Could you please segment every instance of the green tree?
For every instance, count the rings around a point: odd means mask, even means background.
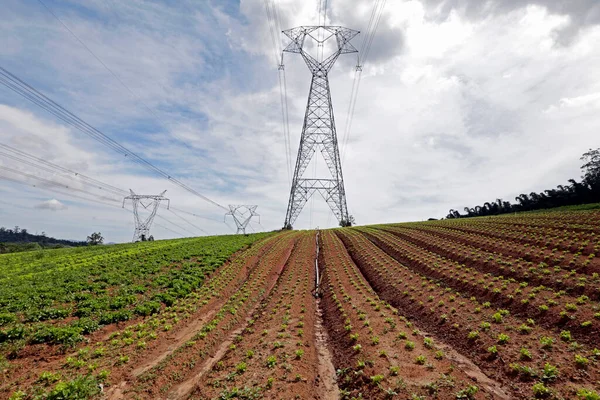
[[[104,239],[101,234],[100,232],[94,232],[89,236],[87,237],[87,241],[88,245],[95,245],[102,244]]]

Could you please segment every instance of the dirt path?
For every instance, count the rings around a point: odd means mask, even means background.
[[[188,398],[195,387],[205,374],[212,369],[215,364],[225,355],[234,341],[234,338],[242,333],[251,319],[251,316],[258,306],[250,311],[250,315],[246,318],[245,323],[231,333],[227,339],[228,340],[223,341],[215,353],[206,360],[199,372],[178,386],[169,393],[167,397],[168,400],[179,400]]]
[[[130,373],[135,377],[138,377],[157,365],[175,351],[175,350],[183,345],[193,337],[200,329],[200,328],[214,316],[216,312],[216,308],[209,310],[200,318],[193,321],[184,328],[185,329],[180,330],[176,336],[168,340],[169,345],[166,350],[156,357],[150,359],[140,365]]]
[[[252,319],[252,316],[260,305],[258,302],[248,313],[243,323],[238,328],[231,332],[227,339],[221,343],[216,352],[205,361],[199,372],[170,391],[167,397],[168,400],[179,400],[188,398],[194,389],[208,371],[210,371],[217,362],[222,359],[234,342],[234,339],[242,333]],[[269,283],[266,292],[265,297],[269,294],[278,283],[284,269],[288,262],[293,250],[288,253],[285,261],[276,272],[277,279]]]
[[[336,400],[340,399],[340,391],[336,379],[336,372],[333,363],[333,358],[329,348],[329,337],[323,323],[323,312],[320,303],[320,299],[316,298],[316,319],[315,323],[316,339],[316,344],[318,356],[318,375],[323,384],[320,394],[323,400]]]

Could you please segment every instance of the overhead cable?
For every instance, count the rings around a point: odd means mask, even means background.
[[[61,120],[108,147],[155,173],[165,178],[183,189],[224,210],[229,211],[229,209],[205,196],[140,156],[134,153],[89,124],[32,87],[2,67],[0,67],[0,83],[54,115]]]

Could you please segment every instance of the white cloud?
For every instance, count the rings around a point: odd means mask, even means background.
[[[544,190],[578,177],[579,156],[590,147],[599,147],[597,107],[600,90],[600,28],[590,23],[581,23],[582,10],[560,12],[560,8],[544,1],[513,1],[510,7],[497,5],[471,14],[461,7],[432,11],[441,1],[388,2],[362,76],[358,101],[343,166],[349,208],[360,224],[444,216],[449,208],[460,209],[500,197],[511,201],[518,193]],[[277,71],[263,0],[241,0],[238,17],[202,3],[173,4],[106,1],[86,2],[86,14],[74,8],[56,6],[56,12],[132,91],[133,95],[37,4],[9,0],[0,19],[0,63],[109,135],[164,167],[167,171],[220,204],[258,204],[263,227],[274,230],[282,225],[289,195],[289,187],[282,134]],[[213,219],[190,221],[212,233],[227,233],[222,210],[139,168],[1,87],[4,105],[0,105],[0,141],[126,190],[130,188],[137,193],[158,193],[166,189],[172,205]],[[134,219],[120,208],[120,198],[70,178],[30,168],[0,156],[0,164],[94,193],[94,200],[113,198],[114,208],[82,200],[57,215],[33,211],[29,216],[3,205],[2,218],[13,224],[79,239],[98,229],[111,241],[130,240]],[[311,76],[300,56],[285,54],[293,159],[296,155]],[[341,143],[356,57],[342,56],[330,76],[338,133]],[[356,1],[330,2],[328,21],[364,31],[354,42],[360,48],[368,24],[372,2]],[[8,183],[0,189],[13,196],[15,204],[33,206],[59,189],[5,171],[1,174],[24,180],[29,186]],[[282,29],[316,22],[317,2],[277,0]],[[335,222],[320,197],[307,204],[295,227],[334,226]],[[559,33],[576,24],[582,25],[567,43],[559,42]],[[198,230],[162,209],[158,214],[193,232]],[[157,225],[155,238],[176,236]],[[175,230],[181,229],[158,218],[155,222]]]
[[[67,206],[56,199],[51,199],[46,201],[45,201],[35,206],[35,208],[43,210],[49,210],[54,211],[65,210],[68,208]]]

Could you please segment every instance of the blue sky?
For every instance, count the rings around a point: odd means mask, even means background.
[[[599,147],[600,63],[598,4],[586,0],[571,6],[552,0],[491,1],[488,8],[477,7],[477,1],[408,0],[387,3],[364,71],[343,167],[350,211],[361,224],[443,217],[451,207],[460,209],[498,198],[512,201],[518,193],[545,190],[579,176],[579,156],[590,147]],[[0,18],[0,64],[111,137],[221,204],[258,204],[262,224],[253,223],[253,229],[277,229],[283,224],[289,193],[279,97],[278,75],[263,0],[162,2],[139,0],[43,1],[112,72],[114,76],[36,0],[5,0]],[[1,86],[0,91],[0,142],[124,189],[156,194],[166,189],[172,205],[211,219],[189,217],[191,223],[213,234],[232,232],[222,221],[224,211],[143,170]],[[99,229],[109,241],[129,241],[133,230],[132,216],[118,207],[108,207],[4,180],[0,185],[4,202],[0,207],[0,225],[18,225],[59,237],[81,238]],[[310,77],[300,56],[285,55],[293,159],[296,155]],[[339,137],[343,138],[356,58],[347,55],[337,63],[330,76]],[[328,1],[327,23],[366,31],[374,1]],[[318,22],[319,1],[281,0],[276,2],[283,28]],[[297,228],[335,226],[335,222],[321,198],[309,202],[297,222]],[[198,229],[167,212],[158,212],[179,226],[158,218],[154,233],[159,239],[200,233]],[[64,179],[14,163],[0,155],[0,164],[57,180]],[[323,161],[307,170],[316,176],[323,172]],[[53,199],[64,206],[43,206]],[[363,40],[360,34],[354,42],[358,48]],[[111,196],[96,190],[96,196]]]

